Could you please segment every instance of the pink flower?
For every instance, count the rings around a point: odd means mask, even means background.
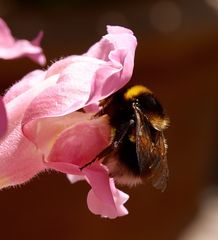
[[[7,129],[7,117],[5,108],[1,95],[0,98],[0,138],[4,135]]]
[[[5,22],[0,17],[0,58],[3,59],[12,59],[26,56],[41,65],[44,65],[46,61],[45,57],[42,51],[41,47],[39,47],[43,34],[41,31],[36,38],[30,42],[26,40],[15,40],[13,36],[11,34],[10,30]]]
[[[72,183],[83,178],[90,184],[91,188],[87,200],[89,209],[94,213],[105,217],[114,218],[128,213],[124,205],[129,196],[115,188],[113,179],[109,178],[107,168],[98,162],[96,162],[81,171],[80,167],[91,160],[110,143],[111,130],[106,116],[95,119],[90,111],[97,110],[99,101],[112,94],[122,87],[130,80],[133,69],[136,40],[131,31],[122,27],[108,26],[108,33],[100,41],[90,48],[86,54],[79,56],[70,56],[55,63],[45,71],[37,70],[30,73],[8,91],[4,97],[4,101],[7,109],[9,126],[5,136],[0,143],[0,187],[2,188],[26,182],[38,173],[46,169],[53,169],[67,174]],[[78,110],[85,109],[86,113]]]

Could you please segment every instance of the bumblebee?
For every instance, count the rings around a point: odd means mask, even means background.
[[[100,160],[109,170],[110,177],[113,177],[118,184],[127,185],[131,186],[140,183],[148,181],[156,188],[164,191],[166,187],[169,174],[166,155],[167,153],[167,144],[163,132],[169,124],[169,120],[161,105],[152,92],[144,86],[140,85],[137,85],[132,87],[120,90],[100,103],[102,109],[94,116],[97,117],[107,114],[112,128],[112,140],[109,146],[107,147],[95,157],[92,161],[81,167],[81,170],[97,160]]]

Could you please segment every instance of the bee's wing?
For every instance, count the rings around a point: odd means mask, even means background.
[[[152,144],[153,144],[151,140],[151,133],[149,127],[149,123],[148,121],[142,112],[138,107],[134,106],[135,113],[136,119],[135,118],[136,130],[136,150],[140,172],[143,174],[149,173],[150,169],[154,162],[156,162],[152,155],[151,154]]]
[[[155,147],[153,151],[154,153],[154,155],[158,155],[159,156],[159,160],[156,164],[156,165],[152,167],[151,181],[153,186],[158,189],[162,191],[164,191],[166,188],[168,180],[169,174],[168,166],[167,161],[166,152],[167,154],[167,148],[166,141],[162,132],[157,131],[156,134]]]
[[[150,123],[146,117],[143,113],[137,106],[133,104],[134,109],[136,118],[136,149],[138,161],[139,166],[141,174],[147,177],[154,187],[163,191],[165,190],[167,183],[169,173],[168,168],[166,156],[166,146],[165,139],[163,133],[156,130],[151,133],[151,129],[152,127]]]

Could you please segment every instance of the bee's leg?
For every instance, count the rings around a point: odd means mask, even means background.
[[[106,115],[106,111],[105,111],[112,102],[113,98],[114,97],[108,97],[107,99],[103,100],[101,104],[100,103],[101,108],[93,117],[93,118],[97,118],[104,115],[105,113]]]
[[[102,158],[103,158],[108,155],[112,152],[113,152],[113,143],[111,144],[102,151],[92,160],[81,167],[80,166],[80,170],[82,170],[96,161]]]
[[[80,170],[82,170],[96,161],[101,159],[107,156],[113,152],[116,152],[119,148],[124,138],[128,132],[129,128],[135,123],[133,119],[130,120],[130,121],[122,126],[120,127],[122,128],[118,129],[112,142],[109,146],[104,149],[92,160],[81,167],[80,166]]]

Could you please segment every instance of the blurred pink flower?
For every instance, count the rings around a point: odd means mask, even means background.
[[[98,162],[84,168],[81,172],[80,167],[91,160],[110,143],[111,131],[107,117],[93,118],[92,109],[98,110],[98,102],[122,88],[130,80],[133,70],[135,49],[137,44],[136,39],[131,31],[125,28],[113,26],[108,26],[108,34],[88,50],[86,54],[79,56],[70,56],[54,63],[47,71],[36,70],[30,73],[9,89],[4,98],[8,115],[9,126],[5,136],[0,141],[0,187],[2,188],[26,182],[40,171],[47,169],[53,169],[68,174],[69,179],[73,182],[84,179],[90,184],[91,188],[87,200],[88,206],[91,211],[104,217],[114,218],[129,213],[123,204],[127,201],[128,195],[116,189],[113,180],[109,178],[107,168]],[[84,108],[86,113],[79,110]]]
[[[27,56],[33,60],[41,65],[44,65],[46,61],[45,57],[42,52],[42,50],[39,46],[40,43],[43,35],[41,31],[36,38],[31,42],[30,42],[26,40],[15,40],[11,34],[10,30],[4,20],[0,18],[0,59],[12,59]],[[1,97],[0,98],[0,136],[1,138],[6,131],[7,125],[7,117],[5,107]]]
[[[11,32],[4,20],[0,18],[0,59],[5,59],[5,60],[9,59],[13,59],[23,57],[25,56],[28,57],[34,61],[43,66],[46,62],[46,60],[41,47],[39,46],[42,38],[43,37],[43,33],[41,31],[35,39],[30,42],[31,41],[23,40],[16,40],[11,34]]]
[[[7,129],[7,117],[5,108],[1,95],[0,98],[0,138],[4,135]]]

